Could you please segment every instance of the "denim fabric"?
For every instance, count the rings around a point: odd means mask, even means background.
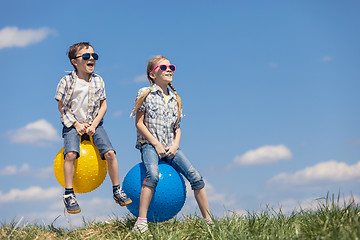
[[[62,135],[64,139],[64,157],[68,152],[72,151],[77,153],[77,159],[80,155],[80,138],[75,128],[73,127],[67,128],[69,127],[63,126],[63,133]],[[93,136],[93,142],[99,151],[102,159],[105,160],[104,155],[107,151],[114,150],[115,153],[115,151],[111,143],[105,130],[102,125],[102,120],[99,125],[97,127]]]
[[[157,153],[155,148],[150,144],[143,144],[141,151],[141,159],[144,164],[146,173],[145,178],[146,178],[145,185],[151,187],[156,187],[157,183],[159,179],[159,173],[158,162],[161,160],[168,162],[174,169],[180,173],[189,181],[192,188],[194,190],[203,188],[205,185],[202,177],[198,171],[196,170],[188,159],[179,148],[173,160],[167,157],[160,159]]]

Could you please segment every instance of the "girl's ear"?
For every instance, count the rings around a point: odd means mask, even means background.
[[[156,79],[156,76],[154,72],[150,72],[149,76],[154,80]]]

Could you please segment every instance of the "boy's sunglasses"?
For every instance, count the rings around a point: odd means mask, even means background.
[[[80,56],[75,57],[72,59],[76,59],[82,57],[84,61],[85,60],[89,60],[91,56],[96,60],[98,60],[99,57],[97,53],[86,53]]]
[[[161,71],[165,71],[169,68],[170,70],[174,72],[176,70],[176,66],[174,65],[157,65],[152,71],[152,72],[158,68],[158,66]]]

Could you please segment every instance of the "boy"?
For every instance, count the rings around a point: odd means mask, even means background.
[[[118,163],[116,157],[116,153],[102,125],[107,108],[104,82],[100,76],[94,73],[95,64],[98,57],[93,48],[88,42],[81,42],[71,46],[68,51],[68,57],[75,70],[63,77],[58,84],[55,98],[58,102],[58,109],[61,115],[61,121],[63,125],[64,151],[64,166],[65,192],[63,198],[66,209],[69,213],[74,214],[81,212],[80,206],[77,202],[73,189],[74,163],[80,154],[80,136],[86,134],[93,137],[94,144],[98,149],[103,160],[107,159],[109,175],[113,185],[113,197],[116,202],[122,206],[129,204],[133,201],[125,195],[119,184]]]

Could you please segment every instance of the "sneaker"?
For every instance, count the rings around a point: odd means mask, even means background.
[[[211,217],[207,217],[209,218],[204,218],[204,220],[207,226],[214,226],[215,225]]]
[[[72,194],[65,195],[63,196],[63,200],[68,213],[72,214],[76,214],[81,212],[81,209],[77,202],[75,195],[76,194],[70,193]]]
[[[135,224],[132,230],[133,233],[146,233],[144,232],[148,231],[148,226],[147,222],[143,222],[139,223],[135,223]]]
[[[132,201],[129,197],[128,198],[124,191],[120,188],[118,189],[114,192],[113,197],[116,202],[117,203],[121,206],[125,206],[133,202]]]

